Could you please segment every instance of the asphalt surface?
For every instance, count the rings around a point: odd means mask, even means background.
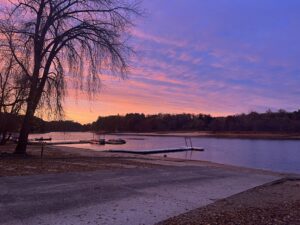
[[[251,172],[244,172],[216,168],[196,166],[183,166],[179,167],[167,166],[166,167],[143,169],[126,169],[111,171],[103,171],[30,176],[18,177],[0,177],[0,224],[11,225],[20,224],[24,225],[47,224],[65,225],[86,224],[109,224],[120,225],[153,224],[168,218],[211,203],[219,199],[227,197],[265,183],[276,180],[278,176]]]

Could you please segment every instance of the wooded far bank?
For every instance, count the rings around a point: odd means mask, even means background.
[[[167,114],[147,115],[135,113],[127,114],[123,116],[119,115],[100,117],[93,123],[83,125],[79,123],[71,121],[46,121],[39,118],[35,117],[33,125],[31,129],[31,133],[38,133],[58,131],[81,131],[114,132],[152,132],[175,131],[189,131],[236,132],[242,131],[257,132],[271,132],[294,133],[300,133],[300,110],[292,112],[288,112],[281,110],[275,112],[269,111],[264,113],[250,112],[252,113],[234,115],[223,117],[215,117],[203,114]],[[21,122],[22,116],[9,117],[9,115],[1,115],[0,127],[1,133],[18,132]]]

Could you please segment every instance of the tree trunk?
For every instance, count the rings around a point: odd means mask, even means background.
[[[32,121],[36,108],[41,96],[42,90],[38,93],[36,92],[38,79],[35,79],[33,83],[31,85],[29,96],[27,102],[27,106],[26,113],[23,120],[18,140],[18,143],[14,152],[14,154],[18,154],[25,155],[26,153],[27,146],[28,142],[28,138]],[[35,76],[34,74],[33,77],[37,78],[38,76],[38,69]]]
[[[33,118],[34,112],[35,110],[33,106],[29,104],[25,114],[20,132],[17,146],[14,153],[17,154],[21,154],[25,155],[26,153],[27,146],[28,142],[28,137],[30,130],[31,122]]]

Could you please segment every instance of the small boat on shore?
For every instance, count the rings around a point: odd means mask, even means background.
[[[122,139],[118,138],[120,139],[111,139],[105,142],[106,144],[117,145],[126,144],[126,141]]]
[[[53,139],[51,138],[47,138],[39,137],[41,138],[36,138],[33,140],[38,141],[50,141]]]

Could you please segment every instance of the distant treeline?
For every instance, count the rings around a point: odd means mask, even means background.
[[[31,133],[57,132],[80,131],[115,132],[149,132],[172,131],[200,131],[223,132],[269,132],[300,133],[300,110],[293,112],[288,112],[281,110],[275,112],[269,111],[262,113],[252,112],[248,114],[242,114],[223,117],[213,117],[209,115],[201,114],[167,114],[147,115],[135,113],[122,116],[120,115],[101,117],[96,121],[91,124],[87,124],[83,125],[73,121],[45,121],[39,118],[35,117],[31,129]],[[5,134],[17,132],[19,131],[23,116],[16,116],[1,114],[0,119],[0,137]]]
[[[283,110],[279,110],[278,112],[273,112],[269,110],[267,112],[263,113],[252,112],[248,114],[242,114],[223,117],[213,117],[209,115],[201,114],[168,114],[148,115],[133,113],[135,114],[128,114],[124,116],[117,115],[113,116],[99,117],[98,120],[91,125],[92,130],[108,132],[146,132],[169,131],[201,131],[224,132],[237,132],[241,131],[254,132],[277,132],[300,133],[300,110],[293,112],[287,112]]]
[[[34,121],[34,123],[32,127],[31,132],[35,133],[54,132],[67,132],[90,131],[90,125],[83,125],[77,122],[72,121],[68,120],[62,121],[63,120],[57,121],[45,121],[39,118],[35,118]]]
[[[83,125],[77,122],[71,121],[46,121],[41,119],[37,117],[33,117],[33,124],[29,131],[32,133],[38,133],[53,132],[58,131],[56,132],[73,131],[89,131],[90,129],[90,125]],[[4,135],[5,134],[19,132],[20,129],[23,116],[8,114],[1,114],[0,117],[0,137]]]
[[[45,121],[39,118],[35,117],[34,116],[32,125],[30,128],[30,133],[40,133],[53,132],[58,131],[56,132],[78,131],[89,131],[90,129],[90,125],[83,125],[79,123],[71,121]],[[0,145],[4,145],[11,137],[15,137],[20,130],[22,121],[24,116],[10,114],[0,113]]]

